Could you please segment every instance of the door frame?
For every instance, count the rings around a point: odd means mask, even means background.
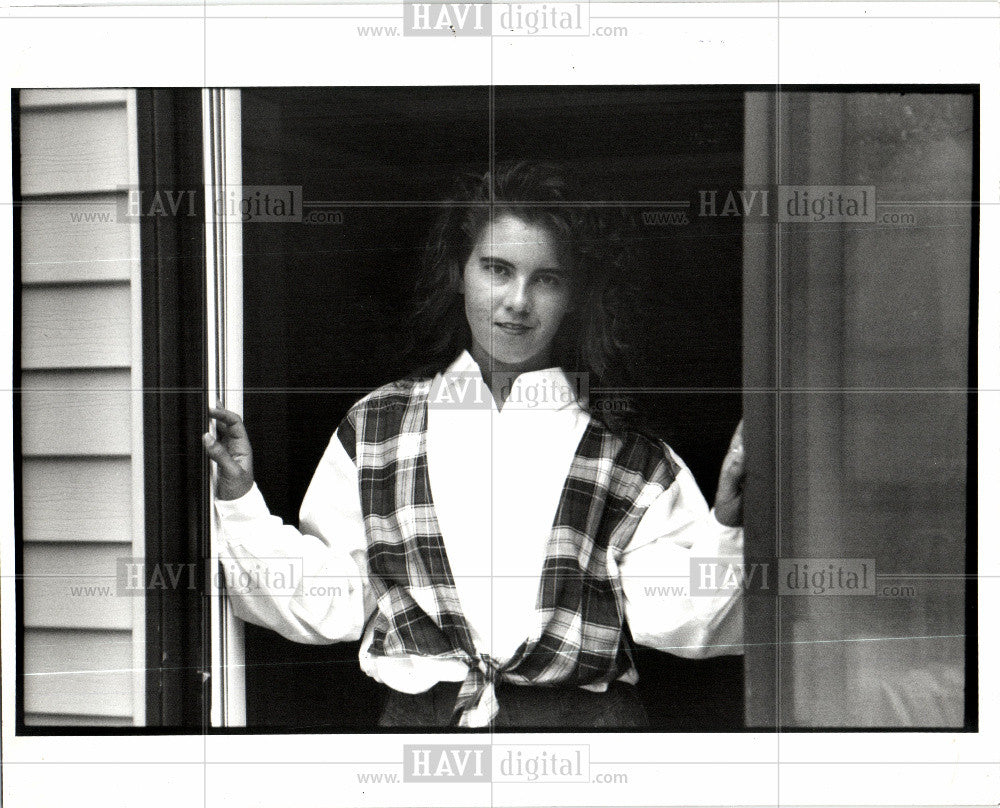
[[[239,92],[227,89],[137,89],[140,199],[182,200],[172,213],[144,216],[141,226],[144,408],[145,570],[196,568],[191,585],[170,589],[147,587],[145,699],[147,726],[202,732],[210,728],[245,725],[243,625],[234,615],[218,573],[219,530],[213,507],[212,473],[198,437],[208,429],[207,403],[218,400],[238,412],[242,411],[242,232],[240,218],[219,219],[212,203],[228,187],[241,185]]]
[[[238,214],[230,215],[226,206],[216,203],[242,188],[240,91],[207,88],[202,91],[202,106],[205,206],[206,272],[205,301],[207,349],[206,384],[208,402],[220,401],[227,409],[243,414],[243,307],[242,220]],[[209,620],[211,672],[210,724],[214,727],[240,727],[246,724],[244,625],[235,615],[220,574],[219,555],[222,540],[219,520],[214,508],[216,470],[213,464],[209,497],[211,516],[209,527],[210,565],[210,598]]]
[[[143,443],[145,504],[145,568],[147,576],[154,570],[205,569],[207,502],[205,494],[205,458],[197,437],[205,430],[204,390],[206,370],[205,297],[205,232],[200,89],[137,89],[136,94],[140,199],[188,198],[175,215],[151,214],[142,218],[140,233],[142,273]],[[182,576],[185,585],[172,588],[148,585],[145,598],[146,620],[145,692],[146,726],[168,728],[173,732],[202,732],[207,718],[208,686],[202,674],[208,657],[204,575]]]

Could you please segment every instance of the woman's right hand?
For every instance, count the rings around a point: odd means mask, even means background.
[[[252,451],[248,436],[241,418],[237,413],[227,410],[220,405],[208,408],[210,417],[215,420],[217,438],[207,431],[202,437],[207,453],[218,469],[216,495],[219,500],[229,500],[241,497],[251,490],[254,481]]]

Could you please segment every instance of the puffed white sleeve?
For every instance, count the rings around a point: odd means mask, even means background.
[[[626,615],[633,638],[637,643],[686,658],[699,658],[743,653],[743,593],[740,586],[723,586],[729,565],[743,563],[743,528],[722,525],[709,508],[693,476],[677,455],[666,447],[680,470],[671,484],[656,497],[646,511],[617,564],[626,600]],[[710,591],[708,583],[717,585]]]
[[[248,493],[235,500],[216,500],[215,507],[221,523],[220,562],[235,614],[245,621],[269,628],[295,642],[319,644],[358,640],[375,603],[368,587],[366,544],[356,467],[335,432],[323,455],[302,502],[298,530],[270,513],[256,482]]]

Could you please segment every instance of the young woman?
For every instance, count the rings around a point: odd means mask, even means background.
[[[414,329],[419,353],[431,369],[373,391],[349,409],[330,441],[302,504],[298,530],[271,515],[254,481],[251,448],[240,416],[219,407],[209,410],[217,429],[203,438],[218,471],[216,504],[225,537],[222,559],[228,578],[255,582],[231,593],[237,615],[302,643],[360,640],[362,670],[390,688],[381,726],[636,727],[648,723],[636,690],[631,641],[689,658],[740,652],[742,633],[739,590],[704,597],[686,593],[692,558],[741,557],[742,437],[738,426],[722,467],[715,504],[711,512],[689,470],[667,445],[639,429],[629,415],[600,409],[588,396],[624,358],[622,281],[628,246],[620,211],[582,208],[574,184],[559,166],[518,160],[463,184],[436,224],[421,272]],[[291,559],[297,578],[284,587],[270,571],[287,569]]]

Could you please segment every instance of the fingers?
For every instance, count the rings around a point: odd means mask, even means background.
[[[742,453],[730,452],[725,458],[722,464],[720,475],[720,484],[733,490],[738,490],[742,482],[745,471],[745,463]]]
[[[217,463],[223,474],[236,478],[242,474],[243,470],[233,459],[222,444],[209,433],[205,433],[202,437],[203,443],[210,458]]]
[[[717,518],[724,524],[733,526],[741,524],[742,494],[745,472],[745,463],[743,439],[743,423],[742,418],[735,430],[722,463],[715,504]]]
[[[243,422],[239,414],[219,406],[208,408],[209,416],[217,421],[217,426],[220,436],[231,437],[239,440],[248,438]]]
[[[744,467],[743,421],[741,419],[733,435],[723,462],[723,474],[728,473],[733,476],[742,475]]]
[[[209,406],[209,414],[214,418],[228,424],[234,424],[241,421],[240,415],[221,406],[221,404],[217,404],[215,407]]]
[[[741,452],[743,451],[743,420],[741,418],[731,439],[728,451],[732,452],[735,450]]]
[[[745,459],[742,430],[743,424],[742,418],[733,435],[722,463],[719,482],[720,488],[728,495],[737,495],[742,487],[743,477],[745,473]]]

